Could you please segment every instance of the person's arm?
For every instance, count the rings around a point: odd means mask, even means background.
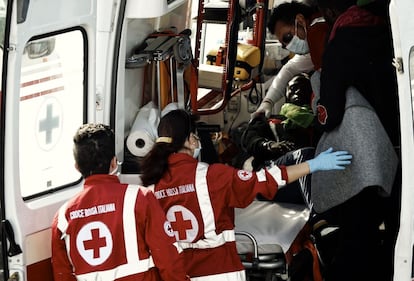
[[[259,194],[268,199],[272,199],[275,195],[279,187],[284,186],[310,173],[326,170],[342,170],[351,163],[352,155],[345,151],[334,151],[331,147],[314,158],[299,164],[288,166],[279,166],[275,165],[255,172],[240,170],[221,164],[216,164],[210,165],[208,172],[208,184],[210,192],[215,192],[220,194],[227,202],[230,207],[242,208],[246,207],[253,201],[257,194]]]
[[[344,170],[347,165],[351,164],[352,155],[351,155],[346,151],[334,151],[330,148],[322,152],[314,158],[299,164],[288,166],[286,168],[288,178],[286,183],[291,183],[308,174],[313,173],[318,171],[339,170]]]
[[[174,233],[170,224],[167,220],[165,214],[158,201],[150,190],[143,191],[144,196],[145,195],[147,207],[145,213],[139,213],[138,216],[145,216],[145,232],[146,242],[148,245],[155,265],[159,271],[162,279],[172,281],[190,281],[189,277],[186,274],[184,264],[180,255],[179,254]],[[143,204],[141,199],[139,204]]]
[[[236,208],[246,208],[256,197],[259,194],[268,199],[272,199],[275,195],[280,185],[285,185],[286,169],[283,167],[273,166],[273,176],[266,169],[262,169],[256,172],[236,169],[230,166],[218,163],[209,166],[207,174],[207,183],[210,195],[217,198],[221,198],[220,202],[225,202],[225,206]]]
[[[262,102],[258,109],[256,110],[255,114],[263,112],[267,118],[271,115],[274,104],[281,99],[285,97],[286,88],[289,81],[296,75],[300,73],[312,71],[314,67],[309,53],[305,55],[296,55],[285,64],[280,70],[273,80],[271,85],[268,90],[265,97]]]
[[[287,182],[288,184],[295,181],[304,176],[310,173],[309,165],[307,162],[303,162],[295,165],[290,166],[286,166],[286,169],[288,176]]]
[[[51,239],[52,259],[51,257],[54,280],[71,281],[76,281],[76,278],[73,272],[72,266],[67,255],[67,249],[66,251],[65,241],[61,238],[62,234],[58,227],[57,228],[58,222],[58,214],[56,214],[52,223],[52,235]]]
[[[345,111],[346,95],[346,91],[358,70],[358,66],[354,62],[357,58],[352,58],[350,54],[358,54],[358,51],[353,49],[353,47],[344,37],[344,41],[340,36],[334,38],[327,46],[325,56],[324,54],[322,69],[320,79],[320,97],[317,106],[318,123],[323,131],[330,131],[337,127],[341,122]]]

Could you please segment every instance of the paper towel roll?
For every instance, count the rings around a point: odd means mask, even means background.
[[[157,135],[157,128],[159,121],[159,114],[158,109],[154,106],[153,102],[149,102],[149,103],[142,107],[139,111],[129,133],[126,144],[129,150],[132,154],[136,156],[141,157],[145,156],[151,149],[155,142]]]
[[[179,107],[178,103],[174,102],[167,104],[164,108],[161,113],[161,117],[165,116],[168,113],[173,110],[179,109]]]

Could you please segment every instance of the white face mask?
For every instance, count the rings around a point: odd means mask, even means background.
[[[309,48],[308,43],[306,39],[300,39],[297,35],[297,22],[295,19],[295,34],[292,39],[286,47],[286,49],[296,54],[302,55],[305,54],[309,53]],[[306,32],[306,27],[305,29],[305,34]]]
[[[193,158],[197,159],[199,157],[201,149],[202,149],[200,141],[198,141],[198,147],[194,149],[193,156]]]

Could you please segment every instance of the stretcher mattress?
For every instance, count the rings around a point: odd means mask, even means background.
[[[249,206],[243,209],[236,208],[235,213],[235,231],[242,231],[247,232],[254,236],[259,246],[258,250],[259,254],[287,252],[292,243],[309,218],[309,209],[304,205],[299,204],[283,203],[264,201],[254,201]],[[253,246],[249,238],[237,234],[236,239],[237,250],[239,254],[248,253],[253,251]]]

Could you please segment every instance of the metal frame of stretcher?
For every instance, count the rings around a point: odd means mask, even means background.
[[[255,201],[245,209],[236,209],[235,214],[235,222],[236,244],[238,253],[246,272],[247,280],[253,281],[260,280],[269,281],[284,280],[288,280],[287,270],[286,253],[290,247],[297,235],[302,229],[308,220],[309,216],[309,209],[304,205],[285,203],[280,203],[265,201]]]
[[[240,257],[243,265],[246,270],[247,280],[250,280],[256,277],[259,278],[265,278],[265,281],[275,281],[280,279],[285,280],[286,270],[286,261],[283,250],[281,248],[273,252],[269,253],[263,253],[259,254],[259,245],[254,236],[248,232],[242,231],[236,231],[236,240],[238,236],[242,236],[247,237],[251,241],[253,249],[253,253],[249,251],[247,252],[239,252]]]

